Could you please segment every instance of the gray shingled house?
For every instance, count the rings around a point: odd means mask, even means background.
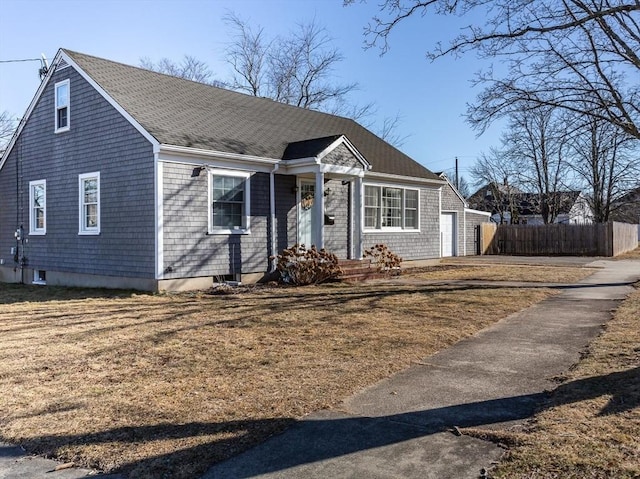
[[[124,287],[153,290],[207,287],[220,278],[250,281],[262,277],[272,266],[268,257],[295,243],[324,247],[343,258],[361,258],[365,249],[381,242],[408,261],[438,258],[443,250],[440,222],[445,181],[350,119],[304,109],[172,77],[66,50],[59,51],[0,162],[0,277],[1,281],[69,285]],[[464,237],[453,236],[455,254],[464,252]]]

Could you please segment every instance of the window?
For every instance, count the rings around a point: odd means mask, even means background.
[[[365,229],[371,229],[415,230],[419,229],[419,190],[396,187],[365,185],[364,200],[364,217]]]
[[[418,215],[419,207],[419,197],[418,190],[404,190],[405,195],[404,212],[404,229],[419,229],[419,219]]]
[[[218,170],[210,172],[210,220],[209,233],[243,233],[249,229],[249,173]]]
[[[69,130],[70,124],[69,97],[69,80],[67,80],[55,84],[55,133]]]
[[[39,180],[29,182],[29,202],[30,204],[29,219],[30,228],[28,232],[32,235],[42,235],[46,234],[46,180]]]
[[[34,270],[33,284],[40,285],[46,285],[46,271],[42,270],[36,270],[38,269]]]
[[[79,234],[85,235],[100,234],[100,173],[93,173],[79,175]]]

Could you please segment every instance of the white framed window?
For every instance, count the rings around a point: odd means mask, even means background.
[[[29,203],[30,207],[29,212],[29,235],[46,235],[46,180],[38,180],[29,182]]]
[[[250,204],[250,173],[230,170],[209,170],[209,234],[241,234],[249,232]]]
[[[371,230],[414,231],[419,230],[419,190],[397,186],[364,185],[364,222],[365,230]]]
[[[100,233],[100,172],[96,172],[79,175],[79,235],[96,235]]]
[[[55,84],[55,132],[57,133],[69,130],[70,126],[70,83],[68,79]]]

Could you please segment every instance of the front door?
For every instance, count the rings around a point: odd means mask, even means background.
[[[314,232],[316,227],[315,208],[314,209],[315,182],[311,181],[301,180],[298,192],[298,244],[304,244],[306,248],[310,248],[314,243]]]

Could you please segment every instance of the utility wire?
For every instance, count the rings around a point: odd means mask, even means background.
[[[24,59],[6,60],[0,60],[0,63],[13,63],[22,62],[37,61],[41,61],[41,59],[37,58],[35,59]]]

